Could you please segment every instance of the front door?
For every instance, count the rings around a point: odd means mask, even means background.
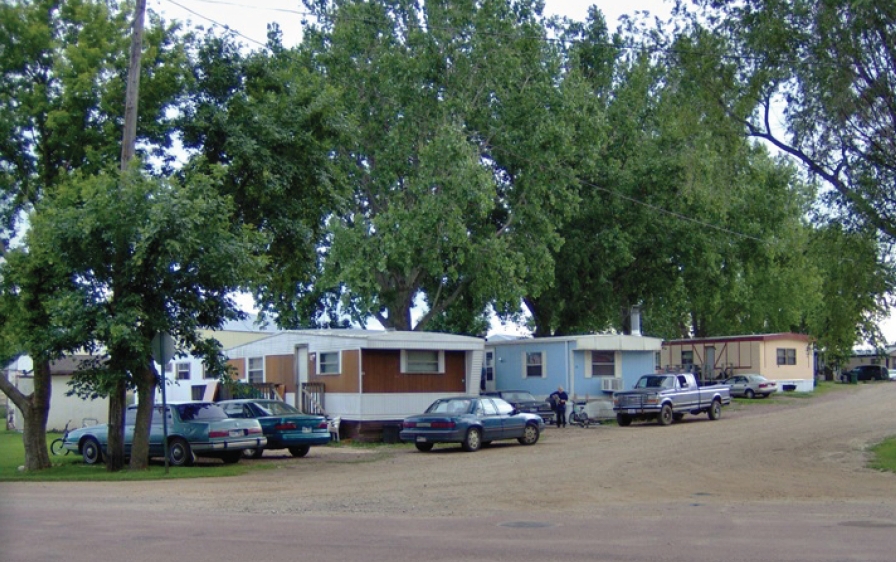
[[[495,352],[494,348],[486,348],[484,351],[484,358],[480,386],[480,390],[486,392],[494,392],[496,389],[495,372],[494,368],[495,360]]]
[[[308,345],[296,345],[294,352],[294,376],[296,392],[293,405],[298,409],[303,411],[303,405],[304,401],[302,396],[303,390],[305,387],[304,383],[308,382]]]

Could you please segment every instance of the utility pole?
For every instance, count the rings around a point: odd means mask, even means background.
[[[137,0],[136,4],[133,24],[129,66],[127,78],[121,160],[121,171],[125,173],[135,153],[137,116],[143,35],[146,6],[146,0]],[[107,471],[116,472],[124,469],[124,423],[126,404],[126,383],[120,376],[110,394],[109,409]]]
[[[137,0],[134,18],[130,51],[130,60],[127,79],[124,120],[124,131],[122,144],[121,163],[122,171],[126,170],[135,153],[136,131],[138,108],[139,89],[142,49],[142,43],[146,5],[146,0]]]

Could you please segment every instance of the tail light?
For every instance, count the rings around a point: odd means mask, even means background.
[[[403,421],[402,427],[406,429],[409,428],[414,428],[416,427],[416,423],[415,422],[411,422],[405,421],[404,423]]]
[[[430,427],[437,429],[455,429],[456,423],[452,421],[439,421],[437,422],[432,422]]]
[[[227,430],[211,430],[213,431],[209,431],[209,437],[211,438],[215,438],[228,437],[229,435],[229,431]]]
[[[328,429],[329,427],[328,421],[324,420],[317,425],[317,429]]]
[[[274,429],[279,431],[290,430],[295,430],[297,427],[295,423],[291,422],[282,422],[275,425]]]
[[[252,427],[247,430],[247,434],[249,435],[260,434],[262,433],[262,429],[259,427]]]

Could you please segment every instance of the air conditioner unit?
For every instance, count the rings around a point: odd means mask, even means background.
[[[607,392],[621,391],[623,387],[623,383],[621,378],[609,377],[605,377],[601,379],[601,390]]]

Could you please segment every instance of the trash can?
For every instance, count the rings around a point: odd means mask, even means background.
[[[383,442],[387,444],[395,444],[400,442],[399,435],[401,427],[401,424],[395,423],[389,423],[383,425]]]
[[[852,372],[848,373],[849,381],[850,384],[858,384],[858,373],[855,371],[850,371]]]

